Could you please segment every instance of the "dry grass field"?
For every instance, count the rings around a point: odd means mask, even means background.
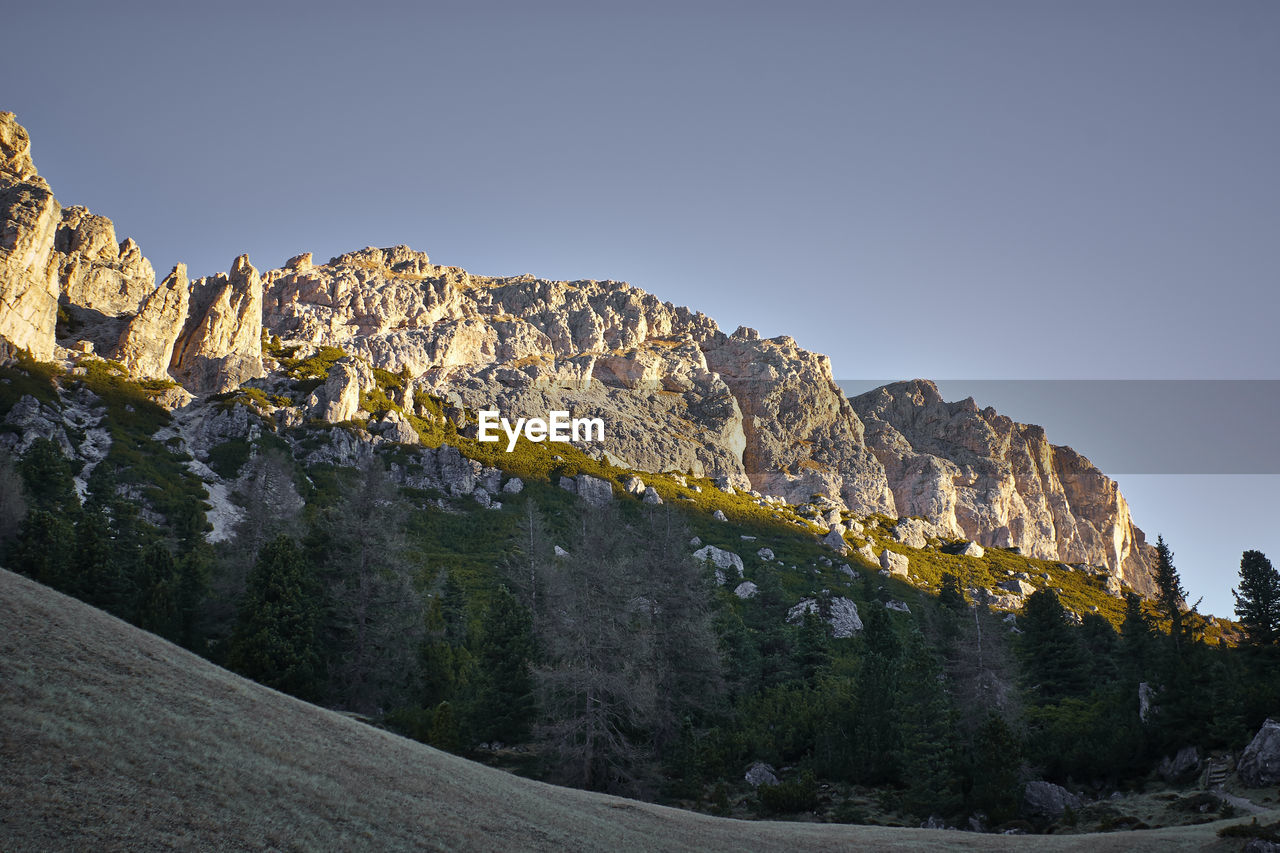
[[[147,633],[14,574],[0,570],[0,851],[217,849],[222,850],[789,850],[1075,850],[1104,851],[1239,850],[1242,842],[1218,840],[1214,831],[1225,823],[1102,835],[1006,837],[953,832],[821,824],[729,820],[524,780],[375,729],[244,680]]]

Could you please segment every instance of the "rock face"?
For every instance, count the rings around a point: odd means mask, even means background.
[[[130,319],[121,335],[114,355],[133,375],[148,378],[166,378],[175,345],[185,323],[189,301],[189,285],[184,264],[178,264],[160,286],[144,299],[138,313]]]
[[[946,404],[931,381],[917,380],[888,385],[851,399],[852,406],[866,425],[865,440],[885,469],[899,515],[925,516],[945,535],[973,540],[986,547],[1017,547],[1027,556],[1100,565],[1144,595],[1153,594],[1152,550],[1131,520],[1127,504],[1115,484],[1073,449],[1049,444],[1041,427],[1019,424],[989,408],[980,411],[972,399]]]
[[[1237,765],[1237,771],[1242,781],[1250,787],[1257,788],[1280,784],[1280,721],[1268,718],[1243,753]]]
[[[328,371],[324,385],[313,392],[308,402],[308,409],[311,417],[334,423],[352,420],[360,410],[361,394],[375,386],[372,370],[360,359],[346,357],[335,362]]]
[[[262,376],[261,346],[263,305],[262,279],[245,254],[236,259],[230,272],[199,280],[192,285],[188,319],[175,348],[171,368],[173,375],[185,386],[197,393],[215,393],[234,389],[246,380]]]
[[[929,381],[899,382],[847,400],[833,381],[830,361],[785,335],[767,339],[745,326],[727,336],[709,317],[616,281],[549,281],[529,276],[491,278],[432,263],[427,255],[404,246],[361,249],[317,265],[308,253],[262,275],[241,255],[228,272],[187,283],[181,264],[156,288],[153,269],[132,239],[118,243],[112,221],[80,207],[62,208],[32,162],[30,139],[11,113],[0,113],[0,335],[6,351],[24,347],[45,361],[86,352],[119,359],[135,377],[173,378],[197,396],[227,391],[263,375],[263,333],[304,348],[336,346],[372,367],[408,375],[397,402],[411,409],[415,389],[448,399],[460,429],[463,409],[498,408],[506,417],[545,417],[553,409],[604,421],[605,436],[577,439],[581,449],[624,468],[712,478],[719,487],[803,504],[818,495],[829,527],[842,525],[842,511],[905,517],[893,530],[898,541],[919,548],[938,538],[973,540],[975,547],[1017,547],[1030,556],[1097,565],[1142,594],[1151,595],[1151,551],[1115,484],[1072,449],[1049,444],[1042,429],[1014,422],[969,400],[946,404]],[[327,378],[322,392],[289,417],[349,421],[369,387],[352,362]],[[392,419],[372,425],[370,437],[412,444],[411,428]],[[652,504],[662,498],[637,478],[626,490]],[[336,459],[370,451],[336,444],[324,452]],[[830,533],[827,542],[844,556],[850,546]]]
[[[60,291],[57,262],[52,257],[55,238],[61,215],[61,209],[45,181],[38,176],[30,155],[30,140],[26,130],[17,123],[13,113],[0,111],[0,277],[0,335],[14,347],[29,349],[36,358],[49,359],[53,354],[58,295]]]

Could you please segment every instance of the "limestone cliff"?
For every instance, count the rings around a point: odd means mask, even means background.
[[[606,440],[582,449],[623,468],[714,477],[721,487],[754,490],[800,505],[823,495],[840,523],[839,504],[858,515],[926,516],[934,533],[1021,548],[1027,555],[1103,565],[1142,592],[1150,592],[1148,548],[1115,484],[1073,450],[1048,444],[1042,429],[1018,424],[970,401],[947,405],[928,382],[898,383],[848,401],[833,381],[830,361],[786,336],[764,339],[747,327],[727,335],[707,316],[616,281],[550,281],[528,276],[489,278],[432,263],[427,255],[404,246],[348,252],[319,265],[306,253],[262,274],[242,255],[227,272],[189,282],[181,264],[157,287],[153,269],[132,239],[117,243],[112,221],[79,207],[62,208],[31,162],[29,137],[10,112],[0,114],[0,339],[45,360],[73,361],[90,353],[119,360],[135,378],[172,378],[200,399],[253,382],[286,401],[268,415],[287,428],[314,419],[339,423],[359,419],[363,396],[376,390],[373,367],[402,377],[397,406],[411,414],[424,391],[446,401],[463,430],[462,410],[497,407],[510,417],[544,416],[555,408],[606,421]],[[347,358],[328,357],[322,382],[291,402],[279,355],[263,354],[264,335],[304,359],[326,346],[345,349]],[[417,434],[402,412],[394,412],[347,441],[417,442]],[[363,446],[334,450],[342,459],[371,451]],[[191,399],[177,392],[172,405]]]
[[[900,514],[925,516],[948,535],[974,540],[983,545],[1020,548],[1027,556],[1103,565],[1143,594],[1151,594],[1152,549],[1134,523],[1117,485],[1071,448],[1051,445],[1041,427],[1017,423],[989,408],[980,410],[972,398],[953,403],[944,402],[933,382],[917,380],[884,386],[851,399],[853,406],[866,424],[865,442],[884,467]]]

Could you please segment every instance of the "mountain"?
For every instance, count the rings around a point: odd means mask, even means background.
[[[11,351],[72,365],[96,357],[113,360],[134,380],[177,383],[159,398],[179,416],[179,436],[204,463],[215,445],[309,423],[361,422],[308,458],[349,462],[382,442],[412,446],[420,441],[414,422],[449,418],[462,436],[476,437],[466,412],[495,407],[512,419],[565,410],[606,423],[604,441],[579,444],[584,452],[617,468],[711,478],[720,488],[776,497],[795,507],[819,498],[854,516],[921,516],[920,539],[962,538],[1048,560],[1093,565],[1143,595],[1152,595],[1152,553],[1115,484],[1075,450],[1050,444],[1042,428],[1020,424],[969,401],[945,403],[930,382],[897,383],[847,400],[833,380],[830,361],[786,336],[764,339],[747,327],[725,335],[710,318],[617,281],[546,281],[530,276],[491,278],[432,263],[427,255],[402,246],[349,252],[320,265],[303,253],[279,269],[260,272],[242,255],[227,273],[190,280],[180,264],[157,285],[152,267],[132,240],[117,243],[112,221],[78,207],[62,208],[32,164],[29,136],[11,113],[0,113],[0,337]],[[87,460],[101,449],[85,450],[57,423],[66,413],[31,398],[8,415],[10,425],[61,438],[64,448]],[[231,416],[217,397],[241,390],[254,404]],[[366,399],[382,392],[389,405],[371,410]]]

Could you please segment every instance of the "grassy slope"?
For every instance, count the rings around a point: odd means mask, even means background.
[[[88,606],[0,569],[0,847],[6,851],[58,849],[399,849],[698,850],[971,849],[1110,850],[1237,849],[1241,843],[1216,840],[1216,824],[1110,835],[1016,838],[933,831],[819,824],[734,821],[548,785],[507,775],[347,719],[246,681]]]

